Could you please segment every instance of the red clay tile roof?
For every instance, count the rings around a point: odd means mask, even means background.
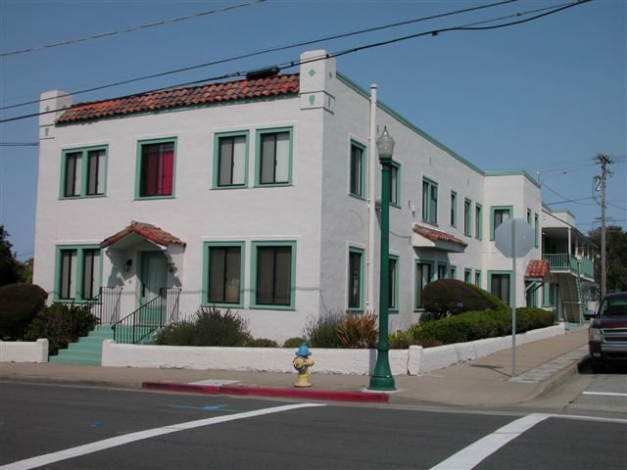
[[[418,224],[413,224],[413,231],[417,234],[422,236],[433,242],[442,241],[449,242],[460,245],[465,247],[468,245],[464,241],[454,236],[442,231],[433,228]]]
[[[550,266],[548,260],[530,260],[528,264],[526,269],[525,278],[534,279],[540,279],[545,280],[550,274]]]
[[[179,88],[150,92],[97,102],[80,103],[72,106],[57,119],[58,124],[89,120],[121,115],[205,104],[219,102],[299,93],[299,74],[288,75],[278,75],[264,78],[217,83],[185,88]]]
[[[158,227],[151,224],[134,221],[133,220],[129,226],[117,233],[107,238],[100,243],[100,247],[103,248],[113,245],[127,236],[133,233],[135,233],[157,244],[162,245],[177,244],[185,246],[185,242]]]

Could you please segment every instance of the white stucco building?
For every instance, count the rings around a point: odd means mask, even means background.
[[[407,328],[420,317],[422,286],[437,278],[452,277],[476,284],[509,301],[515,289],[518,306],[528,303],[566,309],[562,288],[534,289],[548,280],[548,263],[541,263],[546,237],[566,235],[564,245],[552,247],[570,260],[577,254],[592,258],[590,243],[572,227],[574,222],[542,207],[540,185],[525,172],[491,174],[476,167],[377,100],[375,86],[366,91],[336,71],[336,62],[323,51],[304,52],[299,73],[288,75],[262,73],[237,81],[147,93],[99,102],[72,105],[72,97],[56,90],[42,94],[34,282],[46,289],[51,300],[83,302],[96,296],[109,304],[102,322],[116,322],[149,302],[157,302],[165,320],[190,316],[202,305],[230,308],[248,319],[252,335],[280,340],[300,335],[305,325],[323,312],[335,310],[378,310],[380,169],[375,142],[385,125],[396,142],[390,215],[391,297],[390,331]],[[494,228],[507,217],[525,218],[535,230],[535,244],[519,265],[516,279],[511,279],[513,263],[495,248]],[[576,278],[592,281],[592,272],[579,269]],[[544,228],[556,226],[552,235]]]

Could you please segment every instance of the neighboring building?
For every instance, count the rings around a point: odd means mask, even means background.
[[[280,340],[300,335],[308,323],[327,310],[376,311],[378,306],[380,168],[375,143],[385,125],[396,142],[390,212],[390,330],[405,329],[420,318],[423,286],[438,278],[452,277],[481,286],[509,302],[516,291],[517,304],[565,308],[572,297],[564,298],[565,288],[549,287],[557,253],[567,257],[572,278],[572,257],[582,253],[587,269],[593,254],[588,240],[572,228],[575,220],[564,220],[542,207],[540,184],[524,172],[487,173],[464,159],[376,100],[376,86],[367,92],[336,71],[335,62],[322,51],[304,52],[300,72],[147,93],[98,102],[71,105],[71,96],[55,91],[42,94],[41,111],[62,110],[41,115],[34,281],[49,292],[51,300],[83,302],[95,297],[111,305],[102,321],[111,324],[152,301],[167,321],[191,315],[202,305],[235,310],[248,319],[252,335]],[[516,280],[512,278],[512,262],[497,250],[494,240],[495,228],[508,217],[526,218],[535,231],[535,245],[518,265]],[[593,281],[589,270],[583,281]]]

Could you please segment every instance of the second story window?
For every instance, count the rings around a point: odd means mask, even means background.
[[[286,129],[257,131],[257,176],[256,181],[258,185],[287,185],[291,183],[291,137],[292,133],[291,128]]]
[[[438,184],[428,179],[423,179],[422,190],[422,220],[436,225],[438,221],[437,213],[438,205]]]
[[[350,151],[350,184],[349,191],[351,195],[363,198],[365,196],[364,191],[365,172],[364,171],[364,149],[361,145],[351,142]]]
[[[247,152],[247,134],[230,135],[221,135],[217,137],[216,157],[217,159],[215,171],[216,171],[214,186],[219,187],[241,187],[246,186]]]
[[[62,158],[63,185],[61,194],[63,198],[68,198],[94,196],[101,196],[105,194],[106,161],[107,147],[93,148],[64,151]]]
[[[457,225],[457,194],[455,191],[451,191],[450,200],[450,225],[454,227],[458,226]]]
[[[464,235],[471,236],[472,224],[472,211],[471,213],[472,204],[471,200],[465,198],[464,203]]]
[[[501,206],[502,207],[491,207],[491,226],[490,239],[493,240],[495,239],[495,232],[498,227],[506,220],[512,216],[513,209],[509,206],[505,207]]]
[[[140,142],[139,183],[139,198],[167,196],[173,196],[174,177],[175,142],[171,140],[166,141]]]

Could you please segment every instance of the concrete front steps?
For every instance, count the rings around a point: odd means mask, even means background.
[[[110,325],[103,325],[92,331],[85,337],[81,337],[78,342],[69,344],[68,348],[59,350],[58,355],[49,357],[49,362],[54,363],[73,364],[102,365],[102,341],[109,339],[113,339],[113,331]]]

